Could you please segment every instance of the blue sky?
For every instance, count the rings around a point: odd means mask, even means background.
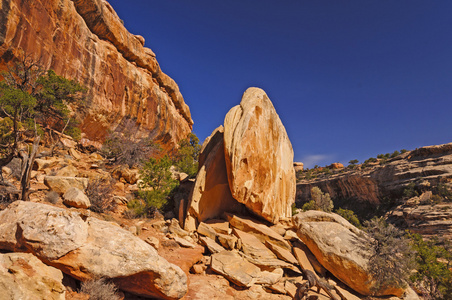
[[[423,1],[415,0],[347,0],[237,0],[223,1],[201,0],[167,0],[163,1],[143,0],[108,0],[131,32],[145,37],[147,46],[155,52],[162,70],[177,82],[195,121],[194,131],[202,142],[218,126],[222,124],[228,110],[239,103],[243,92],[250,86],[260,87],[267,92],[285,126],[294,149],[294,161],[302,161],[308,167],[339,162],[346,164],[353,159],[364,160],[382,153],[452,142],[452,0]]]

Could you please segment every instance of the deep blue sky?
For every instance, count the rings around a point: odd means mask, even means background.
[[[302,161],[308,167],[339,162],[346,164],[352,159],[363,161],[370,157],[404,148],[409,150],[422,146],[452,142],[452,1],[448,0],[347,0],[233,0],[225,1],[203,0],[108,0],[122,19],[130,32],[144,36],[148,47],[154,51],[163,71],[177,82],[192,114],[195,132],[202,142],[217,126],[221,125],[228,110],[239,103],[243,92],[250,86],[260,87],[267,92],[285,126],[294,149],[294,161]]]

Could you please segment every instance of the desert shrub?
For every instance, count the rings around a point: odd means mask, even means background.
[[[391,154],[390,158],[394,158],[398,156],[399,154],[400,156],[400,152],[396,150]]]
[[[97,178],[89,181],[86,191],[86,194],[90,200],[91,204],[89,209],[95,212],[102,213],[114,210],[116,206],[116,204],[112,197],[113,186],[114,184],[114,180],[103,178]]]
[[[57,203],[60,197],[58,193],[54,191],[50,191],[46,194],[45,199],[45,201],[50,203],[55,204]]]
[[[160,147],[149,138],[135,138],[136,127],[137,125],[135,121],[131,120],[127,120],[120,127],[118,126],[117,131],[111,132],[108,135],[102,147],[102,152],[113,164],[118,165],[125,164],[129,166],[129,168],[136,166],[141,166],[146,159],[157,154],[160,150]]]
[[[307,203],[303,204],[302,210],[306,211],[307,210],[321,210],[326,212],[330,212],[333,210],[334,206],[330,196],[329,193],[324,194],[318,187],[313,187],[311,190],[311,196],[312,200]]]
[[[356,227],[361,229],[362,227],[362,226],[356,214],[351,210],[347,209],[340,208],[336,210],[335,213],[341,216],[345,219],[350,223]]]
[[[175,156],[174,162],[177,169],[181,172],[188,174],[190,178],[195,177],[198,171],[198,159],[201,147],[199,144],[199,140],[194,133],[190,133],[187,138],[180,141],[179,143],[179,147]]]
[[[142,181],[139,185],[139,190],[137,194],[138,198],[142,201],[143,208],[137,201],[133,204],[135,207],[128,208],[140,213],[136,215],[152,217],[156,210],[165,210],[171,206],[169,200],[173,191],[177,188],[179,182],[173,178],[170,169],[173,161],[166,155],[159,159],[151,158],[146,162],[144,164],[142,169],[140,170]]]
[[[354,159],[352,160],[350,160],[349,163],[348,168],[353,169],[355,168],[359,161],[360,160]]]
[[[452,261],[452,253],[444,247],[440,246],[438,241],[436,239],[424,241],[421,235],[417,234],[412,234],[411,237],[413,247],[415,251],[415,258],[417,265],[417,272],[413,273],[410,278],[414,284],[417,290],[422,291],[424,299],[452,299],[452,272],[450,268]]]
[[[324,194],[318,187],[313,187],[311,190],[311,197],[314,201],[315,203],[317,208],[321,210],[326,212],[330,212],[332,211],[334,206],[330,196],[328,192]]]
[[[401,149],[400,152],[402,154],[407,152],[409,151],[405,149]]]
[[[312,210],[316,210],[316,206],[314,200],[310,200],[310,201],[306,203],[302,206],[302,210],[305,211]]]
[[[416,189],[416,184],[414,182],[410,182],[406,187],[403,192],[404,197],[409,198],[416,197],[414,196],[419,196],[419,192]]]
[[[106,279],[103,278],[99,279],[94,279],[82,282],[80,292],[84,293],[89,295],[89,300],[120,300],[121,298],[117,292],[117,288],[114,283],[108,282]]]
[[[133,199],[127,203],[127,207],[128,209],[124,212],[124,216],[127,218],[132,219],[141,217],[146,216],[146,204],[143,200],[139,199]]]
[[[372,163],[377,162],[377,159],[373,157],[370,158],[364,161],[364,164]]]
[[[369,270],[373,280],[376,282],[374,289],[379,290],[380,288],[393,286],[396,287],[404,287],[414,266],[414,253],[410,245],[409,239],[404,232],[389,224],[381,217],[379,218],[376,217],[364,223],[364,228],[371,238],[368,242],[369,249],[372,253],[369,260]]]
[[[447,202],[452,200],[452,192],[451,187],[443,183],[439,183],[435,188],[434,186],[433,192],[436,196],[437,195]]]

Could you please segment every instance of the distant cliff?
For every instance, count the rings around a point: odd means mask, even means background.
[[[109,3],[103,0],[1,0],[0,5],[0,68],[4,69],[7,63],[16,58],[20,47],[47,68],[55,70],[57,74],[80,82],[89,88],[86,110],[78,112],[85,143],[98,145],[104,140],[107,130],[120,130],[129,119],[136,122],[136,137],[150,136],[166,149],[171,149],[191,131],[193,123],[188,106],[186,105],[177,85],[171,78],[162,72],[152,50],[144,47],[144,38],[128,32]]]
[[[401,198],[405,189],[411,184],[416,189],[423,190],[427,190],[441,182],[444,183],[452,182],[452,143],[441,145],[424,147],[398,155],[397,157],[388,159],[385,163],[380,164],[379,161],[372,163],[365,167],[361,165],[353,169],[334,170],[331,175],[320,176],[316,178],[307,180],[303,179],[299,180],[297,184],[297,202],[307,202],[310,198],[310,190],[313,186],[317,186],[324,192],[328,192],[333,199],[346,199],[353,201],[377,205],[384,199],[394,199]]]

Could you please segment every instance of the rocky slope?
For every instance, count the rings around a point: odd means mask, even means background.
[[[133,119],[137,137],[150,136],[167,149],[171,149],[190,132],[193,124],[188,106],[186,105],[177,85],[172,79],[162,72],[154,54],[151,49],[144,47],[144,37],[129,33],[109,3],[103,0],[38,0],[34,1],[6,0],[0,2],[0,68],[5,69],[6,65],[18,56],[21,48],[34,59],[39,61],[43,67],[55,70],[57,74],[80,82],[88,87],[87,109],[78,111],[85,144],[99,145],[103,140],[107,130],[122,130],[125,123]]]
[[[310,189],[314,186],[318,186],[322,191],[330,194],[333,199],[348,199],[360,202],[365,202],[374,204],[378,204],[385,198],[402,198],[404,190],[413,182],[415,189],[423,190],[437,185],[442,182],[445,183],[452,182],[452,143],[443,145],[428,146],[407,152],[389,160],[383,164],[376,162],[367,166],[361,165],[354,169],[343,169],[335,172],[331,175],[323,176],[309,180],[305,179],[298,180],[297,185],[297,199],[304,202],[310,198]]]

